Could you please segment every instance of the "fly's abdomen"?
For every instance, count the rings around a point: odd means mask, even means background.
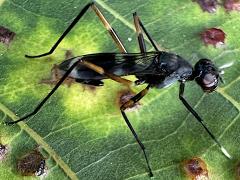
[[[101,67],[109,73],[111,73],[120,76],[134,75],[138,72],[140,72],[147,68],[152,62],[152,55],[146,59],[147,61],[144,63],[141,62],[145,60],[142,58],[143,54],[124,54],[108,53],[104,53],[102,54],[95,54],[77,57],[63,61],[59,66],[59,68],[63,73],[67,71],[71,66],[75,62],[80,59],[85,60],[94,64]],[[88,68],[83,65],[79,64],[76,68],[75,67],[69,76],[75,79],[88,80],[99,80],[107,78]]]
[[[80,64],[76,66],[69,75],[69,77],[76,79],[83,80],[90,80],[92,79],[97,80],[104,79],[105,77],[94,71],[88,68],[83,65]],[[74,63],[80,59],[86,59],[83,57],[77,57],[63,61],[59,66],[60,71],[61,69],[62,74],[64,74]]]

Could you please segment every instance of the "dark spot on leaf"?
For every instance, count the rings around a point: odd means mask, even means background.
[[[67,50],[65,54],[65,59],[69,59],[74,57],[74,56],[71,50]]]
[[[215,46],[215,47],[219,47],[223,45],[225,40],[225,33],[220,29],[214,28],[211,28],[207,29],[201,33],[200,32],[201,38],[206,45],[210,45],[208,44]]]
[[[236,171],[237,180],[240,180],[240,163],[238,163]]]
[[[59,67],[58,69],[58,65],[54,64],[54,65],[51,71],[51,78],[49,79],[43,79],[39,82],[41,83],[53,85],[56,85],[61,78],[62,76],[62,72],[61,74]],[[71,78],[72,77],[67,77],[62,84],[66,84],[69,88],[72,84],[72,83],[76,82],[75,79]]]
[[[95,87],[97,86],[92,85],[82,84],[83,89],[85,92],[85,90],[94,92],[94,90],[95,92],[97,88]]]
[[[10,43],[13,39],[15,35],[15,33],[6,28],[2,26],[0,26],[0,42],[2,42],[4,44],[9,45]]]
[[[8,147],[6,145],[0,144],[0,161],[4,160],[4,157],[5,159],[7,152],[8,154]]]
[[[184,169],[188,177],[193,180],[207,180],[209,179],[208,174],[207,166],[204,161],[197,157],[190,159],[183,162]]]
[[[53,85],[53,86],[57,84],[63,75],[60,71],[59,67],[57,66],[59,65],[54,64],[54,65],[51,71],[51,78],[47,79],[43,79],[39,82],[42,83],[52,85]],[[96,88],[97,90],[96,86],[89,84],[83,82],[85,81],[79,81],[73,78],[69,77],[67,77],[62,84],[66,84],[69,88],[73,83],[80,83],[83,89],[83,91],[87,90],[90,91],[95,92]]]
[[[59,67],[57,66],[59,65],[54,64],[52,69],[51,70],[51,78],[49,79],[43,79],[39,82],[42,83],[53,85],[56,85],[63,75],[60,71]],[[72,83],[76,82],[74,78],[68,77],[67,77],[62,84],[66,84],[69,88],[72,84]],[[74,57],[74,56],[71,50],[66,50],[65,55],[65,59],[69,59],[73,57]]]
[[[224,6],[227,11],[232,11],[233,10],[240,11],[240,0],[225,0],[224,2]]]
[[[51,71],[51,78],[49,79],[43,79],[39,82],[41,83],[53,85],[56,85],[63,75],[60,71],[59,67],[57,66],[59,65],[54,64],[54,65]],[[82,84],[85,82],[77,81],[76,79],[69,77],[67,77],[62,84],[66,84],[69,88],[73,83],[79,82],[77,83],[81,83],[82,86],[84,91],[87,90],[94,91],[96,90],[96,86],[88,84]]]
[[[202,9],[204,11],[208,11],[206,12],[212,13],[216,12],[217,6],[217,0],[193,0],[193,1],[198,3]]]
[[[24,176],[40,176],[46,173],[46,164],[45,159],[41,153],[37,150],[35,150],[25,155],[19,160],[18,159],[17,165],[17,169],[20,174]]]
[[[119,91],[117,94],[116,102],[119,109],[124,103],[125,103],[129,100],[134,96],[137,95],[130,90],[126,89],[123,90]],[[140,107],[140,103],[138,102],[136,103],[130,107],[125,110],[127,111],[133,111],[139,108]]]

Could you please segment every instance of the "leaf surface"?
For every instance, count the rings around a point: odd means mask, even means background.
[[[146,148],[154,174],[155,179],[187,179],[182,169],[182,161],[196,156],[201,158],[207,163],[210,179],[235,179],[236,164],[239,160],[240,98],[239,94],[240,66],[239,60],[240,54],[240,45],[239,36],[240,22],[239,13],[235,12],[227,13],[221,8],[214,14],[204,13],[197,4],[185,0],[179,1],[145,1],[141,0],[131,1],[110,1],[96,0],[97,5],[118,33],[129,52],[139,52],[131,14],[136,11],[152,36],[163,48],[180,55],[194,64],[199,58],[210,58],[219,66],[231,62],[235,62],[233,66],[225,70],[224,80],[227,82],[211,94],[204,94],[200,88],[193,82],[187,83],[185,97],[206,122],[208,127],[235,159],[231,160],[226,159],[216,145],[201,126],[185,108],[178,99],[178,83],[167,89],[152,89],[149,94],[141,100],[141,106],[139,110],[127,113],[132,124]],[[63,85],[44,106],[40,112],[28,121],[12,127],[0,125],[0,135],[2,143],[8,144],[11,148],[9,155],[0,165],[0,179],[23,179],[16,171],[16,162],[20,157],[38,146],[46,152],[48,171],[47,179],[149,179],[145,162],[143,155],[120,114],[119,108],[116,104],[118,92],[125,87],[106,79],[104,87],[100,87],[93,91],[84,88],[78,84],[74,84],[69,88]],[[39,82],[43,79],[49,78],[53,64],[57,64],[64,60],[66,51],[70,49],[75,56],[84,54],[100,52],[118,52],[117,48],[91,9],[64,40],[52,55],[41,59],[29,60],[24,57],[25,54],[33,55],[47,52],[62,33],[88,1],[73,0],[67,1],[60,0],[50,1],[6,0],[0,2],[0,13],[1,25],[10,29],[17,34],[9,48],[0,43],[0,113],[1,121],[14,120],[33,110],[40,100],[51,90],[51,86]],[[216,48],[210,46],[205,46],[198,35],[205,29],[212,27],[221,28],[227,35],[225,48]],[[137,93],[143,87],[134,89]],[[152,50],[148,42],[148,50]]]

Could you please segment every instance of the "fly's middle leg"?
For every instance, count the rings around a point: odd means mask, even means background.
[[[152,85],[148,85],[148,86],[136,95],[130,99],[130,100],[125,103],[120,107],[121,113],[128,127],[131,131],[133,135],[140,147],[144,155],[145,161],[146,159],[147,167],[149,172],[149,176],[151,177],[153,176],[152,169],[151,169],[147,154],[146,155],[145,147],[139,138],[136,132],[130,122],[125,112],[124,112],[127,108],[132,106],[133,104],[137,102],[147,94],[151,86]]]

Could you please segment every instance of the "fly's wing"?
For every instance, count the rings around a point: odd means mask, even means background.
[[[152,65],[155,59],[158,55],[160,53],[156,52],[149,52],[144,54],[140,53],[135,53],[121,54],[115,53],[117,54],[97,54],[97,58],[90,60],[93,63],[102,67],[107,71],[114,74],[121,76],[132,75],[134,75],[140,72],[142,72],[142,73]]]
[[[90,62],[96,65],[101,67],[108,72],[119,76],[134,75],[140,72],[142,72],[148,68],[152,65],[156,57],[158,56],[159,52],[148,52],[144,54],[140,53],[102,53],[85,55],[80,57],[82,59]],[[101,79],[106,78],[92,70],[82,65],[78,65],[75,70],[72,71],[75,72],[70,74],[73,78],[82,79]],[[66,71],[70,66],[76,58],[74,58],[66,60],[59,65],[60,69]]]

